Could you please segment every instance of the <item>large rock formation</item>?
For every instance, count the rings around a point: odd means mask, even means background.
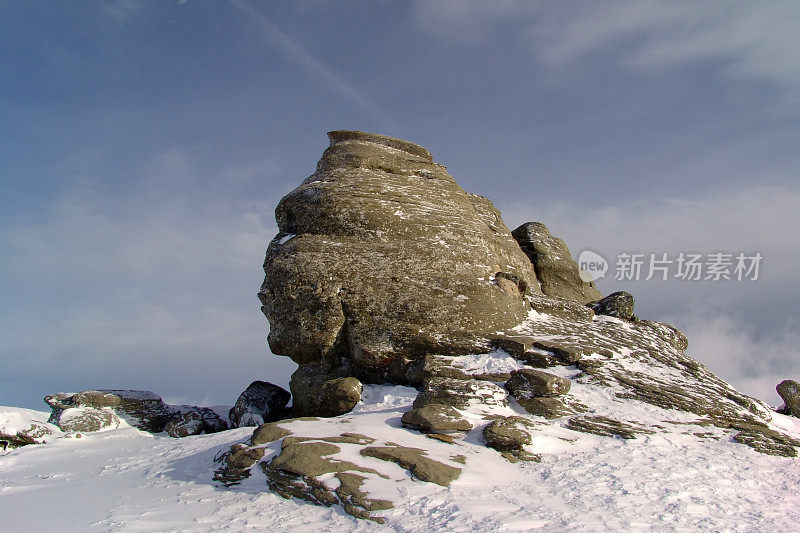
[[[565,243],[540,223],[525,223],[511,235],[489,200],[465,193],[422,147],[401,140],[358,132],[331,132],[331,142],[312,176],[282,200],[276,211],[280,232],[269,245],[264,266],[266,278],[259,294],[271,326],[269,341],[274,353],[289,356],[301,366],[292,377],[292,418],[257,427],[250,440],[219,456],[216,479],[226,485],[239,483],[259,465],[271,491],[325,506],[340,505],[351,515],[382,521],[374,512],[393,507],[393,500],[371,498],[369,488],[400,483],[385,462],[401,466],[412,478],[448,486],[472,460],[486,468],[484,459],[462,451],[483,443],[509,461],[548,461],[555,449],[573,446],[576,452],[604,437],[635,441],[658,434],[679,444],[691,439],[735,441],[764,454],[796,457],[799,436],[774,421],[771,408],[740,393],[685,354],[687,338],[671,325],[635,318],[633,296],[619,291],[604,298],[592,284],[583,281]],[[798,405],[797,382],[785,381],[778,388],[791,414]],[[385,384],[412,385],[418,390]]]
[[[531,263],[514,240],[490,200],[465,192],[425,149],[416,144],[380,135],[349,131],[329,132],[331,144],[320,159],[315,173],[280,201],[275,213],[280,232],[269,244],[264,265],[266,276],[259,295],[270,324],[269,343],[273,353],[288,356],[302,366],[315,365],[329,375],[357,377],[363,381],[403,381],[408,365],[428,353],[455,355],[488,350],[488,337],[519,323],[529,308],[525,294],[541,294]],[[293,386],[295,401],[306,392]]]

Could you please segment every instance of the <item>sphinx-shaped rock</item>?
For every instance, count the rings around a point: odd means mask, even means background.
[[[597,290],[593,282],[585,282],[580,278],[578,265],[573,259],[565,242],[561,239],[552,235],[544,224],[537,222],[528,222],[515,229],[512,233],[522,249],[529,258],[535,269],[535,273],[541,284],[541,290],[547,296],[579,301],[584,304],[602,298],[602,294]]]
[[[269,244],[264,265],[266,277],[259,293],[263,311],[270,323],[269,344],[273,353],[288,356],[301,365],[313,365],[336,377],[352,376],[366,382],[383,380],[402,382],[410,364],[428,354],[457,355],[489,350],[488,338],[519,323],[530,309],[524,294],[542,294],[532,266],[489,200],[465,192],[425,149],[409,142],[364,132],[340,131],[328,133],[332,145],[323,154],[315,173],[280,201],[275,213],[280,232]]]

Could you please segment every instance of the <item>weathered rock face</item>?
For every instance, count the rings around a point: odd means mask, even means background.
[[[269,345],[275,354],[288,356],[301,365],[314,364],[329,374],[357,377],[364,381],[401,381],[410,362],[430,353],[453,355],[488,350],[487,337],[519,323],[527,313],[526,293],[541,293],[531,264],[488,199],[466,193],[423,147],[404,141],[363,132],[339,131],[329,133],[331,144],[318,163],[316,172],[280,201],[275,213],[280,232],[269,245],[264,265],[266,277],[259,294],[263,311],[270,323]]]
[[[529,258],[535,269],[535,274],[541,283],[541,290],[547,296],[577,301],[584,303],[600,299],[602,295],[596,288],[593,282],[585,282],[580,278],[578,265],[573,259],[566,244],[562,239],[552,236],[546,226],[539,222],[528,222],[515,229],[512,234],[521,248]]]

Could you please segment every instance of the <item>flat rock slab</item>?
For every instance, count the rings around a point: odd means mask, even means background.
[[[419,407],[414,408],[403,415],[401,421],[404,426],[420,430],[425,432],[442,433],[468,431],[472,429],[472,424],[468,421],[453,407],[449,405],[439,404],[426,404]]]
[[[362,455],[396,463],[407,470],[418,479],[447,487],[451,482],[459,477],[462,469],[434,460],[427,456],[425,450],[400,446],[388,446],[384,447],[367,447],[359,451]]]
[[[639,425],[616,420],[603,416],[581,416],[571,418],[567,423],[567,428],[577,431],[603,436],[614,436],[626,439],[632,439],[643,434],[653,434],[654,431]]]
[[[353,463],[329,458],[333,455],[340,452],[341,448],[331,443],[320,441],[307,441],[305,442],[293,442],[283,447],[279,455],[270,462],[270,468],[308,477],[316,477],[329,473],[351,471],[356,471],[380,474],[375,470],[357,465]]]
[[[499,406],[504,407],[508,405],[506,391],[500,386],[490,382],[472,379],[467,380],[437,377],[426,379],[423,385],[422,390],[414,401],[414,408],[430,404],[441,404],[464,409],[472,405]]]

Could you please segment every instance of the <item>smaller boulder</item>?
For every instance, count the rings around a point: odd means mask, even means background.
[[[570,389],[571,384],[569,380],[549,373],[538,370],[525,368],[511,372],[511,378],[506,383],[506,387],[513,396],[518,399],[526,399],[534,397],[556,397],[566,394]]]
[[[596,315],[603,315],[610,316],[626,320],[632,320],[634,317],[634,299],[631,294],[623,291],[617,291],[597,301],[593,301],[585,304],[594,311]]]
[[[776,389],[781,398],[784,400],[786,408],[785,410],[787,414],[797,417],[800,417],[800,383],[793,380],[785,380],[777,385]]]
[[[165,427],[165,431],[172,437],[179,438],[205,433],[209,434],[225,430],[229,427],[226,422],[222,420],[216,412],[207,407],[185,406],[181,406],[179,412],[169,419]]]
[[[263,381],[254,381],[241,394],[229,414],[232,428],[240,427],[257,426],[280,419],[283,415],[291,396],[289,392],[279,386]]]
[[[400,422],[405,426],[413,428],[424,432],[437,433],[445,433],[471,430],[472,426],[455,408],[449,405],[439,404],[428,404],[423,406],[414,408],[403,415]]]
[[[181,438],[203,433],[204,427],[203,421],[199,413],[195,411],[190,411],[176,415],[170,419],[165,426],[165,430],[170,437]]]
[[[306,365],[300,367],[292,376],[290,384],[293,401],[292,416],[308,416],[331,417],[342,415],[352,410],[360,400],[363,387],[360,381],[354,377],[332,377],[324,371],[312,365]]]
[[[483,429],[483,435],[487,445],[500,451],[515,450],[520,450],[523,446],[531,443],[531,435],[526,429],[530,422],[521,417],[512,416],[510,417],[504,417],[494,420]]]

